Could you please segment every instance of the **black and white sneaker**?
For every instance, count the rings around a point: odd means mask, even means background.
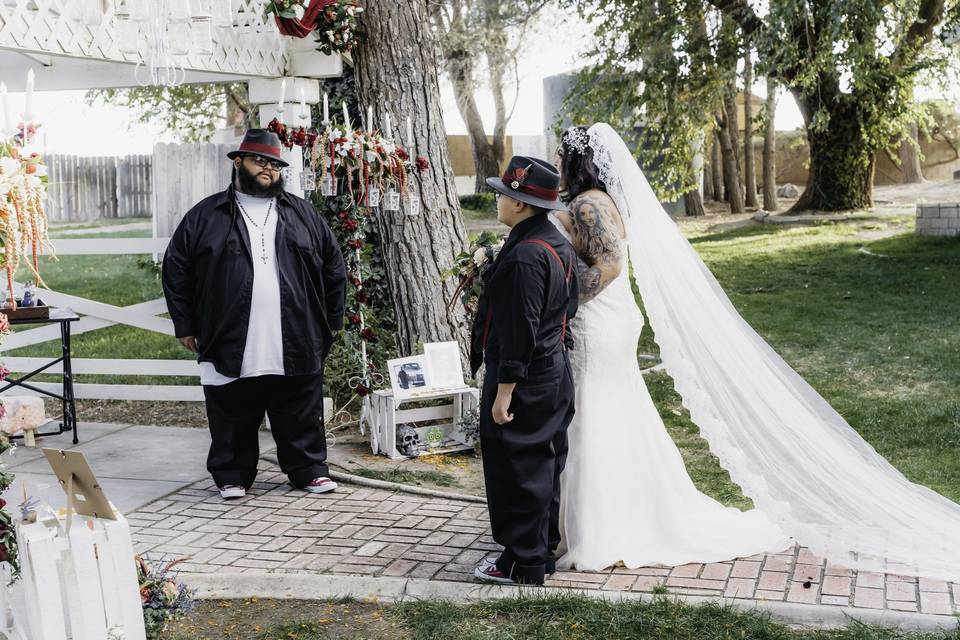
[[[236,499],[245,497],[246,493],[246,489],[242,486],[238,485],[225,485],[218,488],[221,498],[226,499]]]
[[[495,563],[485,564],[485,561],[475,568],[474,575],[480,581],[500,584],[512,585],[517,583],[505,575],[496,567]]]

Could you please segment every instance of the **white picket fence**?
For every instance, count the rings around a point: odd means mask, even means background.
[[[121,307],[42,288],[37,295],[49,305],[71,309],[83,317],[70,328],[72,336],[119,324],[172,336],[176,335],[172,321],[158,316],[167,312],[165,300],[161,298],[129,306]],[[73,374],[99,374],[133,376],[200,376],[198,363],[189,360],[72,358]],[[75,396],[81,399],[203,401],[202,388],[198,385],[74,384]],[[163,255],[169,238],[124,238],[120,239],[58,239],[53,241],[57,255]],[[5,353],[19,348],[60,339],[60,325],[47,325],[10,334],[2,346]],[[18,357],[3,357],[3,364],[13,372],[22,373],[33,371],[47,362],[50,358]],[[58,393],[61,384],[34,382],[33,386]],[[57,365],[46,372],[59,373],[63,368]]]

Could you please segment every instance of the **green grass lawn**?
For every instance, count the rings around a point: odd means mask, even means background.
[[[775,224],[722,233],[692,232],[690,238],[745,318],[876,448],[911,479],[931,487],[954,500],[960,500],[960,374],[960,240],[919,238],[908,232],[876,241],[861,234],[872,229],[861,221],[786,228]],[[70,256],[41,265],[43,275],[52,288],[121,306],[161,297],[161,286],[151,272],[137,268],[137,256]],[[725,503],[745,507],[750,505],[720,467],[681,408],[669,378],[662,373],[646,376],[651,392],[699,487]],[[113,327],[74,337],[74,357],[159,358],[192,358],[173,338],[127,327]],[[49,343],[15,351],[12,355],[54,356],[59,345]],[[658,353],[649,328],[641,338],[639,353]],[[125,379],[141,383],[184,383],[181,379],[138,377]],[[116,376],[80,376],[80,382],[120,382]]]
[[[460,605],[436,600],[414,600],[393,605],[347,601],[286,603],[266,600],[226,601],[204,601],[188,619],[177,623],[160,637],[164,640],[213,640],[226,637],[235,640],[668,640],[960,640],[960,633],[911,633],[862,625],[854,622],[846,629],[826,631],[796,630],[771,620],[768,616],[753,612],[744,613],[718,604],[691,606],[665,597],[649,602],[611,603],[572,595],[543,597],[528,594],[520,598]],[[251,618],[251,609],[259,614]]]

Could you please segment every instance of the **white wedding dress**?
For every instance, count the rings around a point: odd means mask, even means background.
[[[562,490],[562,524],[568,547],[560,565],[598,569],[620,560],[628,565],[720,560],[761,551],[780,551],[791,538],[820,556],[850,568],[960,581],[960,506],[927,487],[913,483],[882,457],[743,320],[707,267],[660,204],[629,148],[609,124],[597,123],[587,133],[599,175],[623,219],[630,262],[666,370],[710,450],[758,509],[747,514],[727,509],[696,491],[649,397],[634,354],[642,322],[625,273],[578,312],[573,325],[578,346],[572,355],[578,396]]]
[[[558,567],[597,571],[620,562],[630,568],[658,564],[670,566],[696,562],[717,562],[764,552],[780,552],[792,543],[774,523],[757,510],[746,512],[725,506],[697,490],[687,472],[679,450],[670,437],[646,387],[636,358],[637,344],[644,322],[631,290],[627,267],[619,276],[591,301],[581,306],[570,326],[577,345],[570,355],[576,391],[576,415],[568,431],[569,452],[561,483],[561,529],[563,542]],[[554,219],[554,223],[566,235],[563,225]]]

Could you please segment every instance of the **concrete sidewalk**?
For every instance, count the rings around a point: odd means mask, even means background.
[[[19,443],[13,455],[5,458],[6,465],[15,475],[15,483],[2,495],[9,505],[18,505],[22,500],[24,482],[27,487],[27,494],[56,508],[65,506],[66,499],[40,448],[70,449],[82,451],[108,497],[121,512],[129,513],[208,477],[205,466],[210,437],[206,430],[200,429],[95,423],[81,423],[79,427],[80,443],[73,446],[70,432],[40,439],[36,448],[28,448]],[[261,432],[261,449],[266,450],[274,446],[269,432]]]
[[[428,595],[458,599],[504,597],[516,591],[477,584],[471,576],[477,562],[500,549],[490,536],[486,507],[474,502],[344,484],[332,494],[312,495],[291,487],[276,465],[261,459],[259,478],[245,499],[223,502],[205,470],[209,433],[199,429],[85,423],[81,428],[82,444],[69,447],[69,434],[47,438],[42,446],[82,450],[111,500],[128,516],[137,553],[189,559],[180,567],[204,597],[284,596],[306,599],[347,595],[394,598]],[[851,618],[927,629],[956,627],[960,604],[960,584],[902,576],[892,568],[888,574],[857,572],[833,565],[802,547],[712,564],[693,564],[675,567],[610,568],[599,572],[568,571],[555,573],[546,585],[549,590],[572,590],[606,598],[647,597],[666,588],[667,594],[694,602],[713,600],[764,610],[795,624],[837,625]],[[60,508],[66,500],[39,449],[18,448],[7,464],[16,475],[16,483],[4,496],[12,506],[21,501],[21,482],[26,481],[29,494]],[[274,447],[269,432],[261,432],[261,451]]]

